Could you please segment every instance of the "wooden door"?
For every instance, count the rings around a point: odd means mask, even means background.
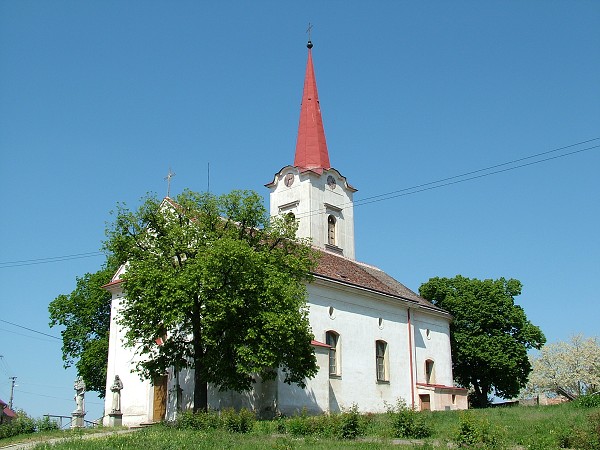
[[[164,420],[166,415],[167,397],[168,392],[167,385],[168,378],[165,374],[165,376],[156,377],[154,380],[153,413],[153,422],[159,422]]]
[[[426,410],[430,410],[430,395],[428,394],[421,394],[423,395],[419,395],[420,399],[420,410],[422,411]]]

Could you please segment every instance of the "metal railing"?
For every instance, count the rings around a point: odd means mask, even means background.
[[[56,420],[58,423],[60,429],[65,429],[70,427],[74,420],[72,416],[56,415],[46,414],[42,416],[51,420]],[[85,427],[94,428],[99,426],[102,422],[102,418],[95,421],[84,420]],[[67,421],[63,426],[63,419]]]

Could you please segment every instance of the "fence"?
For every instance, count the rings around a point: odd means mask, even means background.
[[[42,417],[46,417],[50,420],[57,420],[60,429],[65,429],[70,427],[74,420],[71,416],[55,415],[47,414]],[[85,427],[89,427],[91,428],[98,427],[102,421],[102,418],[95,421],[84,420]],[[63,426],[63,418],[67,423]]]

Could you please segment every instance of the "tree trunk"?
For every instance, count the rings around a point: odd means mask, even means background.
[[[489,406],[488,394],[488,390],[487,386],[480,386],[478,382],[473,382],[474,392],[475,395],[472,398],[471,402],[471,406],[475,408],[484,408]]]
[[[193,411],[207,411],[208,407],[208,400],[207,395],[208,385],[207,381],[203,375],[203,371],[204,349],[202,343],[202,330],[201,323],[200,302],[198,298],[194,303],[192,324],[193,334],[194,364],[194,402]]]
[[[203,411],[207,411],[208,407],[207,391],[208,385],[207,381],[203,379],[201,375],[200,370],[195,370],[194,379],[194,405],[193,410],[194,412]],[[199,360],[196,363],[196,367],[198,367]]]

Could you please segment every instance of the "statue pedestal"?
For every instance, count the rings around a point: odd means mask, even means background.
[[[83,411],[74,411],[72,414],[72,418],[71,427],[72,429],[77,428],[84,428],[85,426],[84,420],[85,412]]]
[[[115,411],[110,413],[109,414],[109,419],[108,426],[113,427],[118,427],[122,426],[122,413],[119,411]]]

